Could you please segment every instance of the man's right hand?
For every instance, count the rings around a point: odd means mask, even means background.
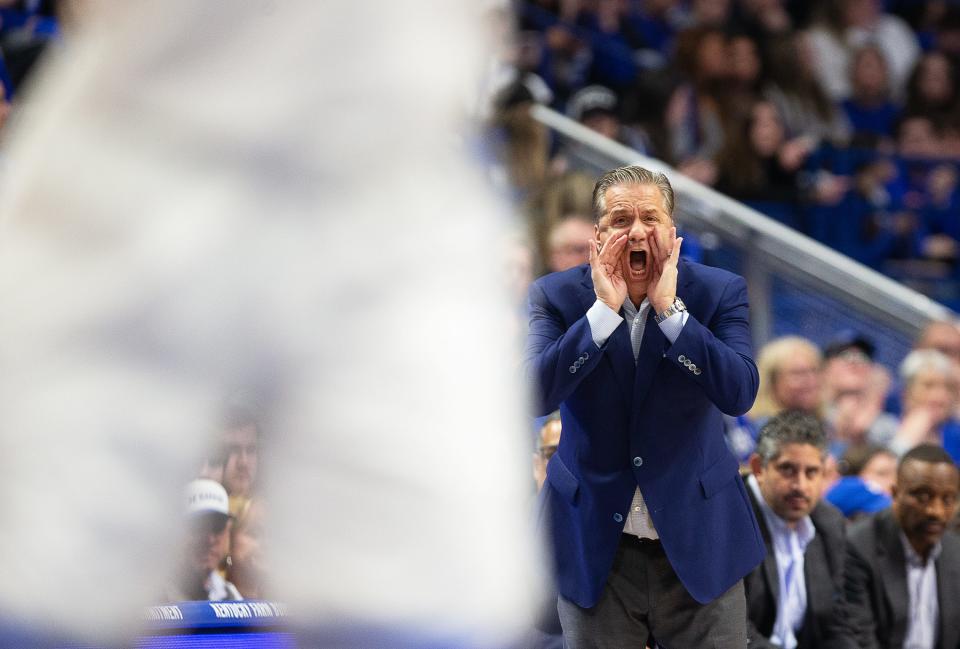
[[[591,240],[589,259],[593,284],[597,298],[603,302],[615,312],[619,312],[627,296],[627,286],[623,273],[622,255],[627,241],[627,233],[614,237],[608,238],[601,248],[597,240]]]

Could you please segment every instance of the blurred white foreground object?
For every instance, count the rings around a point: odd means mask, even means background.
[[[229,385],[254,385],[270,393],[270,421],[263,440],[275,592],[301,620],[319,625],[345,621],[487,640],[503,638],[525,623],[534,599],[534,552],[525,517],[527,485],[519,387],[513,372],[518,356],[507,338],[508,307],[500,286],[502,215],[455,144],[456,109],[475,78],[479,17],[474,3],[274,0],[91,2],[71,39],[49,60],[11,141],[0,204],[0,613],[74,633],[119,639],[157,593],[169,567],[184,485],[219,424],[218,400]]]

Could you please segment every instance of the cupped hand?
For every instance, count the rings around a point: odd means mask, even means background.
[[[627,234],[622,234],[618,236],[608,238],[602,246],[597,240],[589,240],[590,249],[589,260],[591,268],[591,274],[597,298],[615,311],[619,311],[627,296],[627,284],[623,274],[623,266],[622,257],[627,241]]]
[[[683,239],[676,236],[676,227],[671,227],[663,241],[659,232],[655,230],[652,236],[648,237],[652,267],[647,289],[647,296],[655,313],[661,313],[671,306],[675,300],[678,274],[677,268],[680,249]]]

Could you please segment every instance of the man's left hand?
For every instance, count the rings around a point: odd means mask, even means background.
[[[650,249],[653,265],[652,271],[647,289],[647,296],[655,314],[661,313],[672,305],[676,297],[677,278],[678,274],[677,267],[680,249],[683,239],[676,236],[676,227],[671,227],[665,241],[661,239],[659,234],[656,230],[650,240]]]

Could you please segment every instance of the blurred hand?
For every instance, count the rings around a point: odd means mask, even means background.
[[[864,394],[843,394],[837,397],[836,404],[834,426],[838,438],[855,443],[863,442],[869,428],[880,414],[881,409],[873,400],[865,398]]]
[[[824,173],[816,182],[814,187],[813,196],[815,202],[825,205],[837,205],[843,198],[850,186],[850,182],[849,178],[828,173]]]
[[[934,414],[931,410],[924,408],[915,408],[908,413],[902,420],[894,438],[906,448],[911,448],[928,440],[935,422],[936,418]]]
[[[811,150],[811,144],[808,138],[802,137],[798,137],[785,142],[780,148],[778,152],[778,159],[782,167],[788,171],[795,171],[801,167],[809,155]]]

